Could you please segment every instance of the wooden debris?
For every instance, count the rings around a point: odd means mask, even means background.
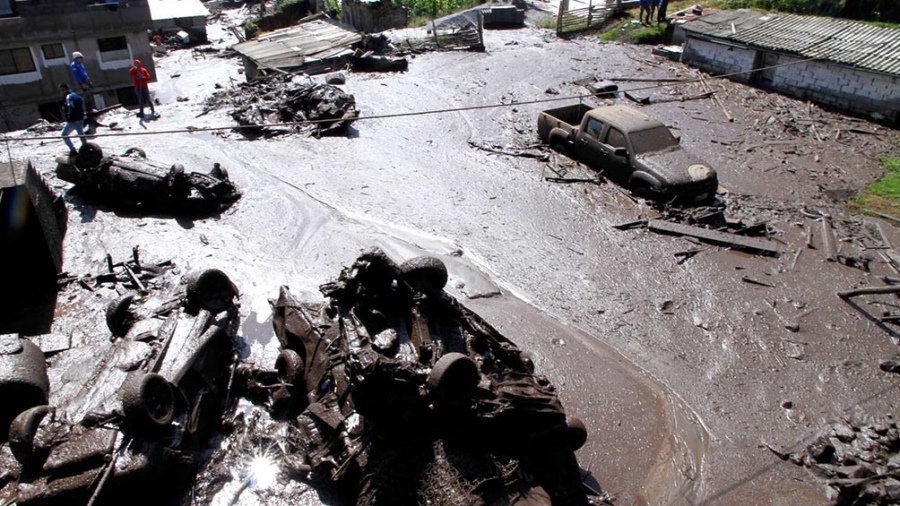
[[[825,248],[826,260],[832,262],[837,261],[837,255],[834,242],[835,240],[832,226],[831,215],[823,211],[821,220],[822,228],[823,240]]]
[[[647,105],[651,103],[649,97],[643,97],[637,96],[627,91],[623,93],[626,98],[635,102],[642,105]]]
[[[613,226],[613,228],[620,230],[627,230],[642,227],[648,225],[648,220],[637,220],[635,221],[629,222]]]
[[[863,209],[863,213],[868,215],[877,217],[881,218],[900,224],[900,219],[893,216],[878,212],[868,209]]]
[[[479,144],[474,141],[468,141],[469,145],[477,149],[493,153],[501,154],[510,156],[530,158],[534,158],[545,161],[549,159],[549,155],[545,153],[530,153],[532,152],[518,150],[514,151],[510,151],[499,149],[484,145]]]
[[[892,286],[870,287],[838,292],[837,294],[840,298],[845,299],[860,295],[887,294],[895,294],[900,293],[900,285],[894,285]]]
[[[659,220],[650,220],[647,227],[652,231],[685,236],[695,237],[705,242],[718,245],[728,246],[736,249],[740,249],[767,255],[778,256],[779,252],[776,246],[769,241],[696,227]]]
[[[774,285],[753,279],[745,275],[746,276],[742,276],[742,281],[752,284],[765,287],[774,288]]]

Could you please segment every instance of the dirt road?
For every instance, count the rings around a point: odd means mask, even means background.
[[[879,371],[878,362],[897,353],[895,332],[875,324],[834,294],[857,285],[880,285],[879,276],[893,274],[863,232],[862,219],[846,215],[836,198],[878,179],[883,169],[874,155],[897,154],[898,132],[734,83],[711,83],[736,121],[730,123],[714,101],[671,102],[642,108],[679,131],[683,142],[718,169],[729,215],[767,222],[783,254],[775,259],[710,247],[681,263],[674,253],[699,247],[685,239],[611,226],[657,215],[649,205],[631,200],[610,184],[553,184],[542,179],[554,170],[568,177],[593,177],[589,171],[554,153],[548,162],[475,150],[469,142],[514,151],[537,143],[536,120],[539,110],[579,100],[357,121],[349,137],[299,138],[247,141],[235,133],[183,133],[95,139],[110,153],[141,145],[151,158],[199,170],[221,162],[246,196],[220,217],[194,221],[118,214],[73,198],[65,249],[66,269],[77,273],[97,270],[107,252],[125,258],[137,244],[147,257],[172,258],[184,268],[219,267],[240,287],[244,336],[250,344],[249,359],[271,364],[277,351],[267,299],[276,296],[279,284],[320,299],[315,287],[333,277],[364,248],[375,244],[399,259],[430,253],[447,261],[451,277],[448,289],[524,348],[534,350],[537,368],[558,386],[567,410],[585,419],[591,434],[578,459],[621,504],[820,504],[826,502],[824,485],[805,471],[775,457],[763,444],[790,451],[801,448],[830,423],[846,417],[898,413],[900,377]],[[694,70],[651,56],[649,48],[600,43],[594,37],[559,41],[551,31],[530,28],[485,33],[485,53],[418,54],[403,74],[350,74],[344,88],[355,96],[362,117],[582,95],[586,90],[572,82],[585,77],[695,77]],[[242,79],[235,59],[196,57],[182,50],[157,61],[160,119],[143,123],[123,112],[106,115],[130,133],[233,124],[223,109],[197,117],[217,83],[227,87]],[[824,260],[818,222],[801,214],[803,207],[831,211],[841,251],[871,256],[871,272]],[[87,336],[96,322],[82,318],[84,307],[99,307],[105,299],[72,286],[61,296],[55,330]],[[46,174],[62,144],[12,143],[12,158],[32,157]],[[695,95],[701,88],[696,82],[640,93]],[[589,105],[628,101],[584,99]],[[815,248],[806,248],[809,228]]]

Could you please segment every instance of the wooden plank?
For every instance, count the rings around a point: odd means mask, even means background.
[[[708,243],[727,246],[774,256],[778,256],[779,252],[773,242],[706,229],[660,220],[649,220],[648,227],[651,231],[694,237]]]

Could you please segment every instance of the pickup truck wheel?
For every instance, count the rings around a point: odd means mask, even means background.
[[[104,153],[98,144],[87,142],[81,146],[75,159],[75,164],[78,169],[83,170],[88,170],[98,165],[101,161]]]
[[[569,445],[572,450],[575,451],[581,448],[585,443],[587,439],[587,429],[582,420],[576,417],[571,417],[567,419],[567,430],[566,434]]]
[[[124,337],[135,321],[130,311],[130,308],[134,300],[135,294],[131,293],[111,301],[107,307],[106,312],[106,321],[108,328],[115,337]]]
[[[563,155],[564,155],[568,156],[569,152],[569,150],[566,144],[562,143],[555,143],[551,145],[551,149]]]
[[[41,422],[51,410],[50,406],[44,405],[33,407],[19,414],[12,422],[9,429],[9,446],[11,451],[15,457],[20,463],[25,464],[30,460],[34,452],[34,439]]]
[[[281,351],[276,359],[275,368],[278,373],[278,377],[281,382],[291,385],[295,389],[302,386],[305,382],[304,377],[304,362],[301,356],[295,351],[291,349],[285,349]]]
[[[425,383],[429,392],[437,405],[444,405],[450,407],[458,406],[461,402],[470,399],[474,393],[480,380],[480,374],[476,363],[469,357],[460,353],[451,352],[444,355],[439,359],[430,372]]]
[[[125,418],[125,425],[134,432],[140,434],[153,434],[161,431],[169,426],[175,416],[175,398],[172,385],[161,375],[153,373],[135,374],[128,377],[122,386],[121,396]]]
[[[403,262],[400,266],[400,277],[412,287],[419,292],[426,294],[439,294],[446,285],[449,276],[445,264],[440,260],[433,257],[423,256],[413,258]]]
[[[211,313],[216,314],[234,305],[234,299],[238,294],[238,290],[225,273],[217,269],[209,269],[190,279],[187,286],[187,308],[192,314],[201,309],[205,309]]]

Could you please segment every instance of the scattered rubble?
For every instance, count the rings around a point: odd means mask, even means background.
[[[244,135],[250,137],[282,135],[292,133],[302,133],[315,136],[343,134],[358,115],[354,97],[329,84],[316,84],[299,75],[283,75],[240,85],[234,89],[214,93],[207,101],[205,113],[215,108],[232,106],[238,108],[231,111],[231,116],[243,127],[238,129]]]
[[[782,459],[807,468],[813,474],[827,482],[829,497],[833,505],[886,505],[900,503],[900,427],[891,415],[859,421],[846,420],[833,425],[824,431],[804,449],[796,453],[783,453],[767,445],[770,450]]]

